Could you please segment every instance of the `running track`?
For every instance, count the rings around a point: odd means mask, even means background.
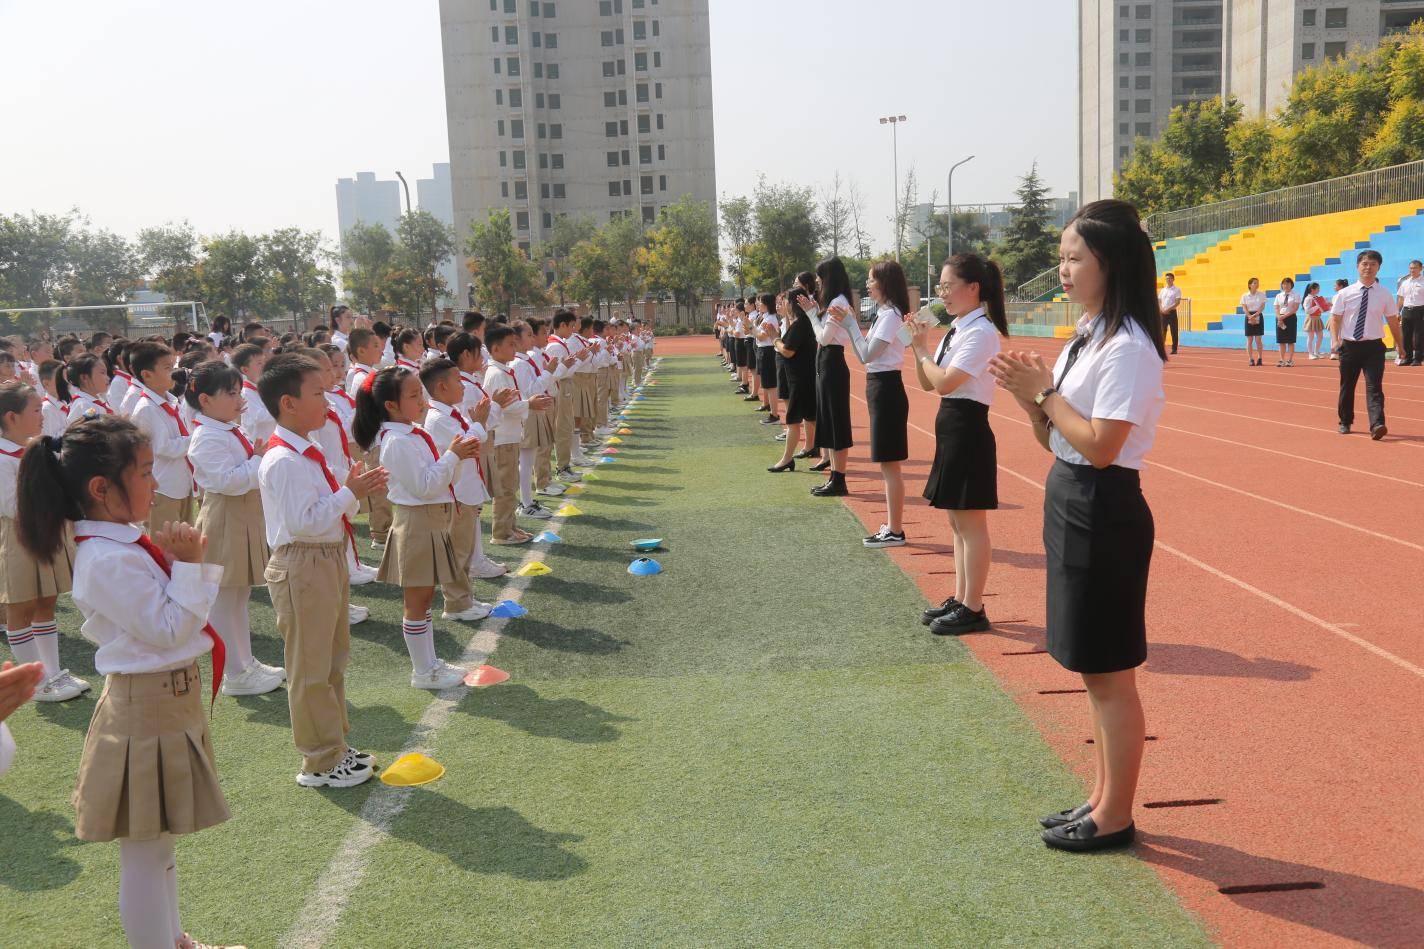
[[[1167,364],[1167,404],[1143,481],[1158,527],[1149,598],[1149,659],[1140,678],[1151,736],[1141,786],[1137,850],[1220,942],[1233,945],[1424,945],[1424,665],[1424,376],[1424,368],[1386,367],[1386,409],[1391,435],[1381,442],[1335,433],[1336,363],[1298,358],[1294,369],[1248,368],[1233,351],[1186,349]],[[1088,780],[1092,771],[1084,697],[1076,693],[1045,694],[1082,685],[1044,653],[1044,562],[1041,537],[1042,482],[1052,459],[1038,447],[1018,406],[1002,391],[990,414],[999,448],[1001,509],[990,518],[995,554],[987,593],[994,631],[964,641],[1029,715],[1057,752]],[[934,603],[953,589],[945,521],[919,497],[933,455],[936,396],[918,391],[908,352],[904,372],[911,403],[905,548],[887,551]],[[850,506],[870,532],[884,519],[878,467],[869,462],[863,370],[852,360],[856,447],[849,458]],[[662,354],[713,353],[714,342],[706,337],[658,341]],[[1022,338],[1008,345],[1054,357],[1062,341]],[[1360,384],[1356,428],[1367,427]],[[906,604],[906,623],[916,623],[920,604]],[[1249,892],[1251,887],[1311,887]]]

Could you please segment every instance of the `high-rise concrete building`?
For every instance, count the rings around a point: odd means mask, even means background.
[[[440,0],[455,229],[461,245],[473,221],[485,220],[493,209],[508,208],[518,244],[530,253],[549,237],[554,221],[561,215],[588,216],[600,223],[625,213],[653,222],[660,208],[689,194],[713,206],[716,194],[714,156],[708,0]]]
[[[1114,173],[1131,154],[1136,139],[1154,139],[1162,130],[1173,106],[1218,95],[1222,92],[1223,0],[1079,0],[1080,60],[1080,165],[1079,192],[1084,203],[1112,195]]]
[[[417,179],[416,183],[417,203],[419,208],[430,213],[440,221],[453,228],[454,222],[450,163],[434,163],[432,177]],[[464,287],[469,281],[460,274],[456,260],[453,256],[442,265],[441,272],[450,290],[451,298],[461,301],[465,300]]]
[[[336,191],[339,235],[342,241],[356,224],[381,224],[394,234],[402,212],[400,184],[397,180],[378,180],[373,172],[360,172],[353,178],[342,178],[337,180]]]

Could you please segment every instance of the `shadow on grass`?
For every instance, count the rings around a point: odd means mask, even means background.
[[[598,584],[560,578],[556,574],[539,578],[537,584],[534,588],[538,594],[554,596],[575,603],[605,603],[616,604],[628,602],[633,598],[629,595]]]
[[[577,744],[596,744],[616,741],[622,734],[619,724],[638,720],[612,713],[588,702],[573,698],[545,699],[530,686],[517,684],[505,684],[486,690],[471,690],[459,704],[458,709],[473,716],[501,722],[534,737],[559,739]]]
[[[36,714],[50,724],[83,733],[87,731],[94,711],[98,691],[89,693],[91,697],[82,697],[65,702],[33,703]]]
[[[0,793],[0,827],[4,828],[3,858],[0,862],[0,889],[23,893],[57,889],[72,883],[79,876],[80,864],[63,854],[64,850],[82,845],[75,837],[72,820],[48,810],[29,811],[17,802]]]
[[[539,648],[555,651],[593,655],[610,655],[623,649],[630,643],[602,631],[585,627],[571,628],[552,623],[525,618],[509,622],[501,631],[501,636],[519,640]]]

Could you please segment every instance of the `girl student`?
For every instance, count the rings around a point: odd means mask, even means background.
[[[65,368],[65,375],[72,398],[69,412],[66,418],[66,427],[70,427],[88,418],[115,414],[114,407],[107,402],[107,394],[110,382],[103,359],[91,354],[75,357]]]
[[[916,321],[911,345],[916,361],[916,377],[921,388],[941,396],[935,425],[936,455],[923,495],[932,507],[946,511],[950,525],[956,569],[955,592],[937,607],[925,611],[921,619],[938,635],[957,635],[991,628],[982,600],[992,555],[986,512],[998,508],[996,441],[987,416],[995,394],[995,383],[988,366],[1009,334],[1005,310],[1002,277],[997,264],[976,254],[964,253],[953,256],[944,262],[937,293],[954,320],[932,356],[928,345],[929,323]]]
[[[259,394],[257,384],[270,358],[260,344],[249,343],[238,346],[233,352],[231,366],[241,374],[244,405],[240,423],[253,444],[265,444],[275,432],[276,422],[265,406]]]
[[[457,436],[442,453],[428,433],[417,423],[425,418],[426,404],[419,376],[400,365],[378,372],[358,392],[353,428],[356,440],[364,450],[379,442],[381,462],[390,474],[388,494],[393,510],[393,524],[378,573],[378,580],[402,586],[404,605],[403,634],[412,663],[411,686],[439,691],[460,683],[468,671],[436,658],[431,618],[435,586],[469,582],[464,570],[458,567],[449,531],[456,503],[452,483],[460,461],[478,456],[479,439]],[[455,613],[445,610],[442,620],[476,620],[488,614],[473,609]]]
[[[513,388],[503,389],[491,396],[482,383],[487,367],[483,343],[476,335],[462,332],[451,338],[447,346],[447,358],[457,367],[462,388],[461,410],[466,421],[480,420],[487,436],[497,429],[504,407],[518,401],[519,393]],[[472,555],[467,573],[473,579],[491,579],[507,574],[507,568],[486,555],[483,548],[481,523],[477,520]],[[488,472],[489,460],[487,456],[478,467],[487,491],[489,485]],[[482,450],[490,444],[488,438],[482,438]],[[571,440],[578,439],[576,429]]]
[[[853,318],[850,324],[828,317],[832,311],[842,315],[851,314],[852,291],[848,275],[839,257],[829,257],[817,264],[815,305],[807,310],[819,348],[817,354],[817,394],[815,447],[823,452],[823,461],[811,467],[812,471],[829,471],[827,482],[810,490],[816,496],[842,496],[848,494],[845,482],[846,452],[853,445],[850,408],[850,378],[845,356],[845,348],[852,345],[858,327]]]
[[[1313,360],[1322,358],[1321,349],[1324,333],[1324,315],[1328,309],[1328,304],[1320,294],[1320,286],[1318,282],[1312,282],[1306,288],[1302,308],[1305,313],[1304,327],[1307,337],[1308,359]]]
[[[50,359],[39,364],[37,368],[42,404],[42,434],[56,437],[62,434],[67,425],[71,397],[66,380],[63,374],[64,365],[58,360]]]
[[[420,332],[413,328],[405,328],[394,334],[392,338],[395,356],[394,365],[418,373],[419,365],[423,359],[426,351],[423,338]]]
[[[761,424],[778,424],[782,420],[779,413],[778,388],[774,344],[780,336],[780,323],[776,314],[776,294],[764,293],[758,298],[756,320],[753,326],[756,377],[760,387],[761,405],[757,411],[769,413]]]
[[[879,308],[867,338],[853,333],[852,344],[858,357],[866,367],[866,399],[870,418],[871,460],[880,464],[885,487],[887,523],[876,533],[863,539],[864,546],[873,548],[901,546],[905,543],[903,528],[904,486],[901,463],[908,458],[907,422],[909,405],[901,374],[905,344],[900,332],[909,306],[908,287],[903,269],[895,261],[881,261],[871,267],[867,282],[867,292]],[[849,313],[841,311],[829,314],[832,321],[842,321]]]
[[[328,405],[325,424],[310,436],[327,459],[327,464],[339,483],[343,483],[355,461],[355,451],[350,433],[355,411],[355,400],[347,395],[339,385],[345,361],[343,352],[332,343],[319,347],[293,350],[313,361],[323,373],[323,384]],[[350,586],[360,586],[375,582],[377,571],[358,560],[354,539],[348,544],[347,559]],[[353,626],[369,618],[369,609],[363,605],[348,601],[349,620]]]
[[[1281,282],[1281,288],[1274,300],[1274,307],[1276,318],[1276,330],[1275,334],[1280,353],[1277,367],[1292,367],[1297,335],[1298,312],[1301,306],[1301,297],[1294,292],[1295,281],[1290,277],[1286,277]]]
[[[264,572],[270,553],[257,474],[265,444],[254,445],[240,427],[243,403],[241,374],[219,361],[209,361],[193,369],[183,398],[194,411],[194,429],[187,450],[194,477],[203,494],[195,526],[208,543],[202,562],[223,567],[218,593],[208,617],[225,645],[222,693],[231,696],[263,695],[280,688],[286,677],[284,669],[259,662],[252,654],[248,605],[252,587],[265,585]]]
[[[230,318],[220,314],[212,320],[211,331],[207,336],[215,348],[222,348],[224,342],[231,337],[232,329]]]
[[[1259,289],[1260,283],[1258,277],[1249,278],[1247,291],[1239,300],[1245,316],[1244,329],[1248,354],[1248,366],[1262,366],[1262,348],[1265,328],[1263,314],[1266,304],[1266,294]]]
[[[803,289],[798,286],[788,292],[783,303],[786,317],[785,332],[774,344],[779,357],[783,360],[787,379],[787,394],[784,417],[787,430],[787,436],[781,459],[768,472],[794,471],[796,457],[809,457],[808,452],[814,453],[816,414],[816,345],[811,322],[801,305],[810,299]],[[804,429],[806,452],[796,452]]]
[[[90,688],[88,684],[60,667],[58,634],[55,616],[57,596],[70,590],[74,548],[68,538],[48,556],[39,559],[22,546],[17,530],[20,499],[18,495],[19,473],[25,445],[42,437],[41,397],[28,384],[15,380],[0,384],[0,555],[5,559],[0,568],[0,602],[5,603],[8,641],[17,663],[41,662],[44,667],[44,678],[36,691],[36,701],[55,702],[73,699]]]
[[[1334,285],[1334,291],[1327,309],[1333,311],[1335,300],[1344,289],[1350,285],[1350,280],[1343,278],[1336,278]],[[1329,360],[1339,360],[1340,343],[1332,327],[1328,330],[1331,334]],[[1330,322],[1326,321],[1328,328]]]
[[[103,355],[110,382],[105,400],[116,413],[123,414],[123,402],[132,383],[132,376],[128,371],[127,354],[128,342],[125,338],[115,339]]]
[[[74,797],[76,837],[86,841],[119,841],[119,914],[129,945],[143,949],[196,946],[181,924],[175,858],[175,837],[223,823],[230,815],[217,778],[197,657],[221,645],[206,618],[219,593],[222,567],[203,563],[206,541],[194,527],[169,523],[151,539],[135,525],[144,520],[154,499],[153,450],[134,423],[108,415],[71,428],[61,443],[47,438],[31,443],[21,464],[21,535],[26,548],[41,561],[62,555],[72,523],[80,544],[75,562],[74,602],[84,617],[81,633],[96,644],[95,666],[107,679],[87,732]]]
[[[1083,309],[1077,333],[1050,371],[1038,355],[1003,352],[990,363],[991,374],[1013,395],[1032,422],[1038,443],[1056,456],[1045,485],[1044,534],[1047,563],[1047,647],[1053,659],[1081,675],[1088,693],[1095,740],[1096,781],[1086,803],[1041,819],[1047,846],[1075,852],[1126,846],[1134,838],[1133,806],[1144,747],[1145,723],[1134,671],[1147,655],[1145,610],[1154,532],[1152,513],[1140,489],[1139,469],[1151,447],[1165,399],[1161,382],[1166,358],[1155,295],[1156,269],[1152,247],[1135,208],[1124,201],[1104,200],[1084,205],[1069,222],[1060,239],[1060,277],[1069,300]]]
[[[193,513],[193,481],[187,458],[190,433],[173,395],[175,360],[172,350],[162,343],[145,341],[134,345],[129,352],[130,365],[137,383],[139,395],[131,414],[132,420],[147,437],[155,460],[153,473],[158,482],[152,510],[147,514],[147,523],[154,529],[170,521],[191,522]]]

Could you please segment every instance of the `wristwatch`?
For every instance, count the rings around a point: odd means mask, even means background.
[[[1034,398],[1034,404],[1040,408],[1048,398],[1058,392],[1054,386],[1049,386],[1037,394]]]

